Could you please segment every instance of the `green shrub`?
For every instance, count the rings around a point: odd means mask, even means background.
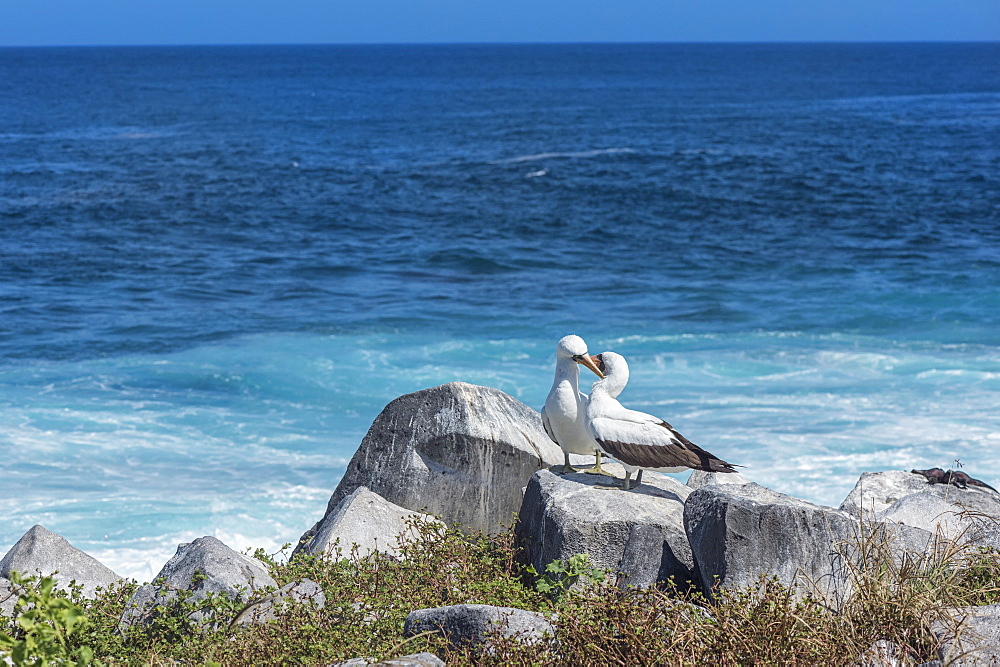
[[[89,665],[95,663],[93,648],[76,644],[75,640],[83,634],[90,622],[84,610],[70,599],[55,593],[56,580],[51,577],[24,577],[15,572],[11,574],[11,583],[22,591],[14,607],[14,631],[9,634],[0,632],[0,655],[9,657],[15,665]]]
[[[582,579],[584,583],[600,584],[606,580],[606,573],[590,563],[588,554],[575,554],[566,561],[559,559],[553,561],[546,565],[544,574],[539,574],[533,565],[527,565],[526,572],[536,579],[534,585],[537,591],[556,600],[561,600],[572,587]]]
[[[0,638],[0,651],[18,664],[178,664],[328,664],[359,656],[384,659],[428,649],[452,664],[656,665],[693,664],[850,664],[876,640],[889,639],[903,647],[906,663],[918,664],[936,657],[936,645],[926,621],[944,614],[949,607],[996,602],[1000,593],[1000,554],[986,550],[944,548],[928,556],[895,557],[886,537],[877,532],[862,533],[851,549],[853,596],[839,612],[766,578],[748,589],[717,591],[710,601],[695,593],[675,589],[619,590],[583,555],[549,564],[541,575],[523,567],[511,530],[498,536],[466,535],[434,523],[416,522],[416,539],[402,546],[400,557],[378,554],[362,555],[355,549],[285,561],[281,554],[256,553],[280,585],[308,578],[320,584],[326,596],[325,608],[290,602],[272,623],[244,626],[236,622],[244,610],[268,591],[255,591],[249,602],[218,594],[196,599],[185,589],[157,607],[144,624],[122,629],[118,621],[137,585],[130,582],[101,592],[95,600],[84,599],[79,590],[59,591],[48,581],[19,580],[21,617]],[[526,646],[511,638],[496,637],[488,653],[476,648],[451,648],[437,635],[402,637],[403,621],[411,610],[462,603],[479,603],[541,611],[553,620],[557,633],[553,643]],[[572,586],[585,578],[592,585]]]

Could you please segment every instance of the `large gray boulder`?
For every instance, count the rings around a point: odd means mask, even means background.
[[[97,588],[106,589],[123,579],[90,555],[73,546],[64,538],[40,525],[35,525],[16,543],[0,562],[0,577],[9,578],[14,571],[26,576],[53,576],[60,588],[67,588],[72,580],[81,585],[85,596],[94,598]]]
[[[865,519],[884,511],[905,497],[916,494],[924,493],[933,495],[947,503],[1000,519],[1000,494],[992,490],[970,486],[965,489],[946,484],[931,484],[921,475],[905,471],[892,470],[880,472],[863,472],[856,485],[841,504],[839,509],[858,516],[862,516],[862,509]]]
[[[176,553],[162,568],[153,583],[140,587],[132,597],[122,615],[121,621],[124,626],[152,621],[151,610],[158,605],[166,605],[178,597],[178,590],[191,591],[190,601],[195,602],[205,598],[210,594],[220,594],[246,601],[250,600],[256,591],[267,588],[277,588],[277,584],[259,561],[233,550],[214,537],[206,536],[189,543],[179,545]],[[204,612],[198,611],[190,616],[195,621],[207,620]]]
[[[897,523],[922,529],[952,540],[977,546],[1000,547],[1000,494],[992,490],[970,486],[965,489],[946,484],[931,484],[921,475],[903,471],[885,471],[874,473],[863,473],[855,487],[841,505],[841,509],[869,520]]]
[[[491,635],[515,638],[524,643],[538,643],[551,640],[555,635],[555,627],[540,613],[515,608],[476,604],[460,604],[413,611],[408,614],[404,623],[404,636],[408,637],[429,631],[440,633],[455,647],[470,646],[483,646],[488,649]]]
[[[413,521],[437,521],[431,516],[411,511],[389,502],[363,485],[344,498],[335,509],[325,516],[316,527],[314,535],[301,545],[301,553],[318,555],[324,553],[346,555],[352,552],[352,545],[358,545],[357,555],[364,557],[375,551],[399,556],[401,545],[418,537]]]
[[[402,396],[389,403],[374,421],[328,503],[327,517],[334,512],[344,498],[363,486],[397,506],[438,516],[450,525],[459,524],[463,529],[497,533],[511,522],[521,503],[521,490],[537,469],[562,463],[562,451],[543,432],[539,413],[499,390],[458,382],[454,382]],[[322,521],[303,536],[304,541],[312,537]]]
[[[690,494],[684,510],[684,521],[695,561],[700,584],[706,592],[717,586],[724,588],[741,588],[756,584],[761,576],[776,576],[782,584],[795,588],[816,589],[816,593],[836,600],[846,584],[846,572],[836,545],[854,538],[856,521],[850,515],[782,494],[756,484],[743,485],[706,485]]]
[[[779,493],[756,484],[738,485],[713,484],[693,491],[685,503],[684,521],[701,587],[708,592],[716,586],[723,588],[741,588],[756,584],[761,577],[776,577],[778,581],[802,594],[811,594],[834,608],[839,608],[850,594],[849,563],[856,561],[858,540],[864,539],[859,520],[848,513],[817,505]],[[908,552],[922,554],[929,548],[932,536],[925,531],[900,525],[871,524],[866,530],[885,529],[878,539],[891,543],[893,553]]]
[[[536,570],[542,572],[549,563],[557,559],[565,561],[575,554],[587,554],[592,565],[610,572],[613,578],[620,572],[619,586],[644,587],[673,578],[681,587],[692,578],[694,562],[683,525],[684,501],[691,492],[690,488],[669,477],[647,472],[641,485],[629,491],[616,487],[606,488],[601,486],[621,483],[608,477],[581,473],[558,475],[548,470],[541,470],[533,475],[526,490],[517,525],[518,536]],[[618,463],[608,462],[604,468],[623,477],[625,471]]]
[[[949,623],[936,620],[931,622],[931,629],[941,643],[940,653],[945,664],[965,666],[982,665],[1000,665],[1000,604],[986,606],[949,609],[948,614],[952,619]]]

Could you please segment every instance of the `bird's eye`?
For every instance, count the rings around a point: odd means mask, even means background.
[[[605,365],[602,353],[592,357],[591,358],[601,372],[604,373],[606,369],[605,370]]]

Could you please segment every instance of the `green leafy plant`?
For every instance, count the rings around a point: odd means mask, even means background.
[[[0,632],[0,655],[8,657],[17,665],[85,665],[96,664],[93,648],[75,645],[75,640],[86,631],[90,621],[83,609],[66,596],[57,594],[55,590],[56,582],[52,577],[24,577],[15,572],[11,574],[11,582],[22,591],[15,605],[14,611],[16,630],[10,634]]]
[[[918,664],[938,657],[936,639],[927,626],[928,618],[944,618],[951,608],[1000,601],[1000,555],[989,549],[961,549],[948,542],[931,554],[902,556],[889,536],[873,528],[861,532],[843,551],[850,568],[852,595],[839,610],[767,577],[744,589],[723,589],[706,598],[681,582],[648,589],[622,589],[607,584],[608,576],[582,554],[548,564],[541,574],[527,567],[512,530],[496,534],[467,533],[430,522],[413,524],[413,537],[394,554],[364,552],[352,547],[287,560],[282,554],[255,553],[279,585],[310,579],[324,591],[325,606],[309,600],[282,602],[269,621],[244,624],[248,608],[268,590],[243,591],[244,595],[196,594],[187,586],[174,588],[149,609],[144,621],[124,628],[120,620],[138,586],[132,581],[113,586],[89,600],[78,587],[68,591],[19,580],[18,621],[0,617],[0,658],[16,664],[138,664],[328,664],[363,656],[380,660],[423,651],[433,652],[450,664],[504,665],[853,664],[877,640],[888,640],[899,646],[904,664]],[[415,609],[464,603],[490,604],[543,612],[555,626],[554,641],[533,644],[497,634],[488,651],[476,646],[454,647],[435,632],[403,637],[404,618]]]
[[[526,572],[535,578],[535,588],[538,592],[556,599],[560,599],[578,582],[582,579],[584,583],[600,584],[606,580],[606,572],[592,565],[587,554],[575,554],[565,561],[558,559],[554,560],[546,565],[544,574],[539,574],[533,565],[527,566]]]

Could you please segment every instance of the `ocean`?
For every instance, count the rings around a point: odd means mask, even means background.
[[[38,522],[127,576],[149,580],[182,541],[213,534],[235,548],[280,549],[317,521],[356,447],[381,407],[399,395],[457,379],[498,388],[539,409],[551,383],[555,341],[569,332],[584,336],[593,353],[611,349],[628,357],[633,377],[621,401],[666,419],[688,437],[772,489],[837,506],[863,471],[962,466],[975,477],[1000,485],[1000,44],[708,44],[0,48],[0,554]]]

